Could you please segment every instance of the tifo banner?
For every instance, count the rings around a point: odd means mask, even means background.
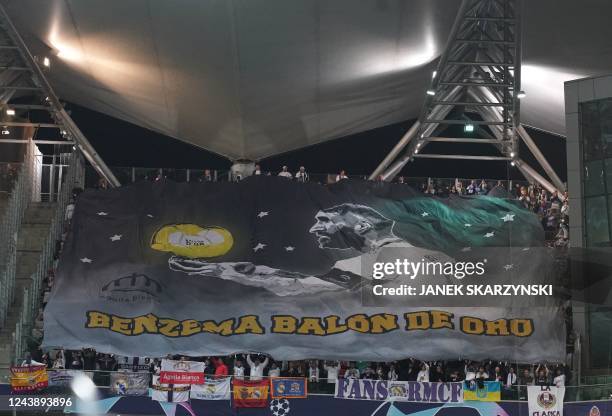
[[[537,216],[511,201],[487,196],[440,199],[414,192],[407,186],[347,180],[327,187],[312,183],[297,183],[274,177],[250,177],[238,183],[199,183],[145,182],[108,190],[88,190],[80,194],[45,317],[44,347],[64,346],[75,350],[87,344],[102,352],[128,355],[137,350],[142,355],[158,357],[177,350],[189,356],[226,355],[239,351],[259,351],[281,360],[309,358],[327,359],[394,360],[412,356],[424,360],[456,359],[459,345],[464,359],[485,359],[494,351],[501,358],[524,362],[563,361],[565,350],[562,310],[541,294],[530,307],[517,306],[521,298],[504,286],[500,302],[483,308],[484,296],[453,296],[455,300],[466,299],[467,305],[442,307],[429,305],[430,296],[396,296],[380,307],[364,306],[362,295],[383,288],[402,289],[405,283],[430,281],[429,268],[447,283],[483,283],[472,273],[486,272],[485,283],[537,280],[547,259],[543,250],[543,230]],[[374,276],[397,262],[409,262],[414,275],[407,277],[399,272],[383,279]],[[503,246],[503,254],[485,256],[481,249]]]
[[[463,398],[467,401],[489,401],[496,402],[501,400],[501,383],[494,381],[485,381],[480,385],[474,380],[470,381],[465,381],[463,388]]]
[[[463,402],[462,383],[424,382],[404,381],[368,380],[366,379],[339,379],[336,384],[335,397],[341,399],[370,400],[384,400],[415,402],[438,403],[459,403]]]
[[[191,399],[208,400],[230,400],[231,394],[231,377],[206,377],[203,384],[199,385],[191,385],[190,396]]]
[[[180,403],[189,401],[189,397],[190,385],[186,384],[170,384],[160,383],[159,376],[155,375],[153,377],[150,393],[152,400],[163,402],[167,402]]]
[[[163,359],[161,364],[160,383],[179,384],[204,384],[204,372],[205,366],[203,362],[180,360],[175,360]]]
[[[110,388],[112,393],[123,396],[136,396],[147,395],[151,378],[151,374],[148,372],[140,372],[122,371],[120,372],[115,372],[111,373],[110,382]]]
[[[290,398],[292,399],[297,398],[307,398],[307,382],[306,378],[290,377],[272,377],[270,379],[271,397],[275,399]]]
[[[529,416],[563,416],[564,399],[565,387],[543,386],[528,386],[528,404]]]
[[[49,387],[62,387],[69,386],[75,376],[80,375],[84,375],[92,379],[93,377],[93,372],[87,371],[67,369],[61,369],[57,370],[47,370],[48,382]]]
[[[268,380],[250,381],[234,379],[233,382],[233,403],[235,407],[266,407],[268,402],[269,390],[269,384]]]
[[[48,386],[48,377],[45,365],[38,365],[36,366],[14,366],[10,368],[10,376],[11,390],[16,393],[23,392],[30,392],[42,389]]]

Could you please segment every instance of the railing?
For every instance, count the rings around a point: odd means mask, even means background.
[[[18,321],[15,328],[13,343],[13,353],[15,357],[23,356],[27,348],[27,342],[31,337],[33,322],[41,303],[41,290],[43,281],[53,261],[57,241],[59,240],[63,230],[65,209],[71,198],[74,185],[81,182],[84,173],[81,155],[74,153],[66,158],[64,162],[67,167],[67,174],[64,182],[58,184],[58,192],[55,199],[57,201],[54,214],[49,228],[49,232],[44,242],[36,271],[31,276],[31,288],[24,288],[22,305]]]
[[[612,383],[603,383],[605,384],[582,385],[571,385],[565,386],[565,402],[576,401],[612,400]],[[50,369],[49,372],[53,371],[70,373],[76,371],[82,372],[90,376],[97,388],[104,390],[112,388],[110,382],[112,373],[125,373],[125,371],[80,370],[56,370]],[[318,381],[308,381],[308,394],[327,395],[334,395],[336,379],[319,378]],[[515,385],[508,387],[502,384],[501,397],[501,401],[527,401],[527,385]],[[60,385],[48,387],[56,393],[62,392],[71,393],[70,386],[66,385]],[[6,379],[0,380],[0,384],[9,384],[10,380]],[[247,375],[241,379],[250,379]],[[261,379],[269,379],[269,376],[265,376]]]
[[[207,181],[203,169],[163,168],[129,167],[110,167],[117,179],[123,184],[145,181],[153,182],[162,179],[168,179],[178,182],[198,182]],[[476,180],[478,185],[483,178],[445,178],[423,177],[413,177],[401,176],[403,183],[410,185],[417,189],[426,188],[429,184],[436,189],[449,190],[455,185],[456,181],[461,181],[465,190],[471,180]],[[505,189],[514,189],[518,186],[526,186],[530,184],[526,181],[503,179],[484,179],[490,189],[500,182]],[[328,184],[336,182],[337,173],[308,173],[308,181],[317,183]],[[210,170],[210,181],[217,182],[225,182],[237,180],[226,170]],[[86,187],[96,187],[100,185],[97,173],[89,166],[86,172]],[[369,175],[365,173],[348,174],[349,179],[367,180]],[[279,172],[264,172],[265,175],[277,176]],[[396,177],[395,182],[400,181],[400,177]]]
[[[31,197],[32,175],[32,160],[31,151],[27,151],[25,157],[24,163],[21,164],[17,172],[16,179],[11,180],[12,186],[9,199],[5,209],[0,226],[0,326],[4,326],[8,313],[9,308],[14,299],[17,247],[17,236],[20,225]],[[34,146],[30,144],[30,149]]]

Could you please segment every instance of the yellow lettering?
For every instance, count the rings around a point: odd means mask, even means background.
[[[94,311],[87,311],[87,318],[86,328],[110,328],[110,319],[109,315],[100,312]]]

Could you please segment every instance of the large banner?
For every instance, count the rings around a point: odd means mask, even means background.
[[[528,386],[528,404],[529,416],[563,416],[564,401],[565,387],[545,386]]]
[[[42,365],[34,365],[30,366],[16,366],[10,367],[10,383],[12,392],[17,393],[38,391],[48,386],[48,374],[47,376],[46,366]]]
[[[462,383],[427,382],[405,381],[372,380],[362,379],[339,379],[336,384],[335,398],[343,399],[364,400],[383,400],[434,403],[463,403]]]
[[[231,377],[206,377],[203,384],[199,385],[191,385],[190,396],[191,399],[206,400],[230,400],[231,394]]]
[[[111,373],[110,380],[110,389],[113,394],[123,396],[143,396],[148,394],[149,386],[151,379],[151,373],[147,372],[141,372],[122,371]]]
[[[547,293],[517,297],[518,283],[533,282],[545,273],[546,255],[537,249],[543,245],[543,231],[536,215],[508,200],[487,196],[440,199],[415,193],[407,186],[355,181],[346,181],[327,187],[312,183],[296,183],[277,177],[251,177],[239,183],[141,183],[110,190],[88,190],[80,195],[49,304],[45,309],[45,347],[61,346],[74,349],[87,345],[107,353],[158,357],[178,351],[190,356],[226,355],[241,351],[265,352],[280,360],[308,358],[329,359],[394,360],[412,356],[424,360],[455,359],[458,355],[471,359],[498,358],[524,362],[563,361],[565,350],[564,320],[560,309]],[[430,296],[433,286],[420,296],[408,285],[433,281],[464,286],[465,296],[449,296],[447,304],[432,304],[442,296]],[[376,293],[384,290],[399,296],[380,298]],[[485,298],[494,290],[499,300],[487,303]],[[485,255],[484,249],[503,251]],[[384,274],[397,265],[399,272]]]

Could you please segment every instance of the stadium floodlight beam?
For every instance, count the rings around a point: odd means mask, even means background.
[[[50,67],[51,61],[49,57],[44,57],[41,64],[39,59],[35,59],[3,6],[0,3],[0,33],[5,39],[5,43],[9,43],[11,54],[10,58],[16,61],[23,61],[23,68],[28,68],[29,77],[22,76],[19,80],[21,82],[28,82],[33,85],[25,87],[21,84],[17,85],[2,85],[3,88],[14,89],[18,87],[36,90],[40,99],[44,98],[44,106],[49,115],[55,122],[47,126],[51,128],[65,129],[70,137],[77,143],[79,151],[102,178],[106,179],[111,187],[120,186],[119,181],[66,111],[47,79],[40,65]],[[23,122],[24,126],[41,127],[40,123]],[[5,123],[10,126],[16,123]]]
[[[432,79],[435,79],[437,75],[437,71],[435,69],[432,73]]]
[[[15,114],[15,110],[10,108],[6,109],[6,114],[10,116],[14,116]]]
[[[465,124],[464,128],[464,132],[470,133],[474,132],[474,124],[468,123],[469,124]]]
[[[427,95],[431,96],[435,96],[436,92],[434,91],[436,90],[428,89],[426,92]]]
[[[523,91],[519,91],[517,95],[517,98],[520,99],[524,98],[526,95],[527,94]]]

